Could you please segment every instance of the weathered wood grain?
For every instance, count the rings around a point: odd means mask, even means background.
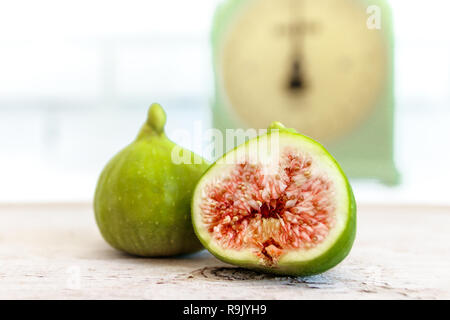
[[[132,257],[113,250],[103,241],[96,227],[92,211],[88,205],[61,205],[15,206],[1,205],[0,210],[0,299],[82,299],[211,299],[396,299],[450,299],[450,208],[414,207],[361,206],[359,210],[358,233],[357,240],[351,254],[341,265],[322,275],[304,278],[276,277],[244,270],[221,263],[206,252],[174,259],[145,259]]]

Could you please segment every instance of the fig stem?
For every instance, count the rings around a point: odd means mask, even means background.
[[[274,122],[272,122],[269,127],[269,129],[283,129],[287,128],[280,122],[276,121]]]
[[[153,103],[148,110],[148,114],[146,122],[139,133],[137,140],[145,137],[154,136],[159,136],[164,135],[164,129],[166,122],[166,114],[160,104]]]
[[[275,121],[276,122],[272,122],[268,128],[269,131],[274,130],[286,131],[295,133],[297,132],[296,130],[292,128],[288,128],[284,126],[281,122]]]
[[[154,103],[149,107],[147,122],[148,126],[159,134],[163,133],[166,122],[166,114],[160,104]]]

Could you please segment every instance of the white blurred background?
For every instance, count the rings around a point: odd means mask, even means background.
[[[181,128],[193,131],[193,121],[200,120],[204,128],[211,127],[209,105],[212,94],[212,76],[209,40],[212,18],[218,0],[149,0],[143,1],[69,0],[12,1],[0,0],[0,203],[40,202],[91,202],[99,172],[111,156],[132,140],[143,122],[150,102],[160,102],[168,112],[168,135]],[[396,164],[402,176],[402,185],[389,187],[366,181],[353,181],[358,202],[379,203],[450,205],[450,56],[450,0],[391,0],[395,19],[396,63]],[[198,152],[195,145],[184,144]]]

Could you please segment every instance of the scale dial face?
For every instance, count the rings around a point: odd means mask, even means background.
[[[387,38],[382,35],[381,30],[367,28],[367,7],[357,0],[249,0],[242,8],[231,23],[222,43],[220,58],[219,76],[225,100],[232,113],[245,125],[256,128],[265,128],[273,121],[281,121],[286,125],[314,138],[326,142],[331,141],[350,131],[363,121],[371,112],[383,90],[388,74],[389,55]]]

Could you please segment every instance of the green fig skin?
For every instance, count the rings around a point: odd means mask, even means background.
[[[322,252],[318,257],[310,260],[294,262],[288,264],[284,263],[280,263],[275,267],[266,266],[249,262],[237,261],[227,255],[225,250],[214,250],[210,244],[211,239],[204,238],[198,230],[199,226],[196,225],[195,213],[195,196],[196,190],[194,190],[194,195],[191,201],[191,205],[192,219],[195,232],[205,248],[213,255],[220,260],[226,263],[256,271],[275,275],[286,276],[310,276],[320,274],[334,267],[344,260],[350,252],[356,238],[357,224],[357,206],[353,191],[348,179],[339,164],[325,148],[318,142],[310,138],[300,134],[294,129],[285,127],[279,122],[274,122],[269,126],[267,134],[271,134],[271,130],[278,130],[280,135],[293,136],[306,140],[310,143],[314,144],[320,148],[326,156],[330,158],[336,166],[345,181],[347,191],[346,195],[348,202],[347,222],[344,229],[331,247],[326,252]],[[201,180],[207,176],[209,171],[214,168],[214,163],[204,173]],[[261,136],[254,138],[258,140]],[[234,148],[236,149],[229,151],[232,152],[239,147]],[[221,161],[219,158],[216,162]],[[251,141],[246,141],[247,144]]]
[[[148,119],[142,128],[136,140],[121,151],[107,164],[100,176],[95,193],[94,206],[96,222],[104,239],[114,248],[134,255],[146,257],[160,257],[191,253],[204,249],[194,233],[191,221],[190,202],[196,183],[209,165],[204,159],[185,149],[191,159],[191,164],[175,164],[172,160],[172,149],[178,146],[168,139],[164,132],[165,114],[161,106],[155,104],[150,107]]]

